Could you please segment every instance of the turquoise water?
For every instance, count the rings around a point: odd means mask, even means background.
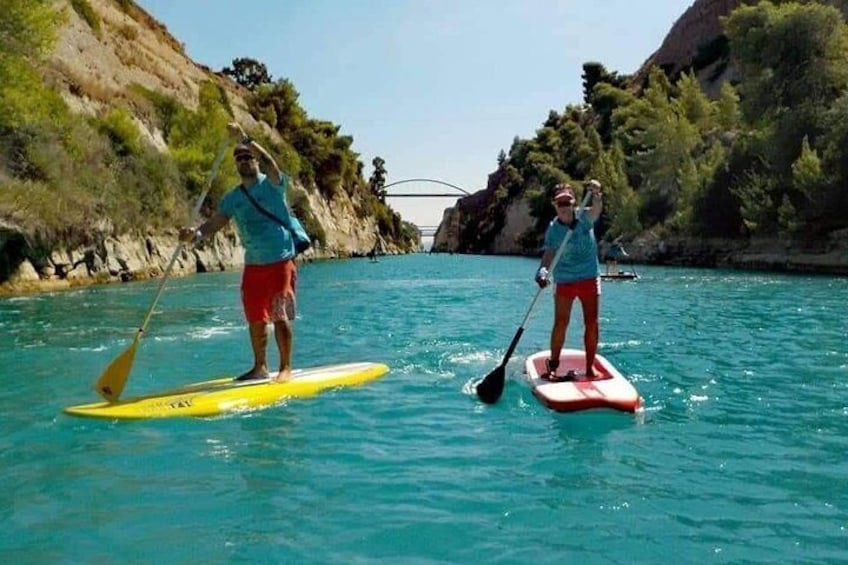
[[[0,439],[0,552],[4,562],[333,563],[462,563],[799,562],[832,563],[848,561],[848,279],[720,271],[639,267],[640,281],[603,283],[601,352],[629,376],[644,397],[647,409],[641,416],[607,412],[556,414],[538,404],[521,379],[522,356],[547,347],[552,302],[548,293],[539,302],[508,369],[509,380],[499,404],[484,407],[467,385],[495,368],[533,298],[535,259],[417,255],[308,264],[300,268],[295,363],[299,366],[378,360],[393,368],[385,378],[364,387],[334,391],[252,413],[214,419],[117,422],[79,419],[61,414],[62,407],[97,399],[90,387],[109,362],[127,347],[155,292],[155,281],[0,300],[0,365],[2,372]],[[238,301],[239,273],[214,273],[170,281],[137,354],[126,395],[141,394],[247,369],[251,359]],[[567,345],[581,347],[578,311]]]

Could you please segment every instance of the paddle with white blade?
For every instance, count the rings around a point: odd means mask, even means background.
[[[506,366],[514,351],[524,331],[524,327],[531,314],[539,297],[544,289],[540,287],[536,292],[532,301],[500,364],[476,385],[476,392],[481,401],[488,404],[495,404],[501,396],[505,385]],[[569,228],[551,263],[551,273],[555,269],[574,230]],[[584,198],[578,211],[579,217],[583,216],[586,207],[591,199],[592,191],[587,188]]]
[[[154,299],[148,309],[142,324],[137,330],[131,346],[124,351],[110,363],[95,384],[94,388],[104,399],[110,402],[114,402],[118,400],[126,384],[140,339],[145,330],[164,288],[165,283],[183,246],[183,241],[179,241],[169,261],[161,279]],[[221,165],[230,142],[225,140],[221,145],[202,193],[197,200],[193,209],[192,218],[192,224],[198,217],[202,206]]]

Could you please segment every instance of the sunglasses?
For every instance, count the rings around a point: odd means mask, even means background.
[[[557,201],[554,205],[558,208],[568,208],[573,206],[575,202],[568,200],[570,201]]]
[[[235,161],[238,162],[250,161],[254,159],[253,155],[244,154],[240,154],[235,156]]]

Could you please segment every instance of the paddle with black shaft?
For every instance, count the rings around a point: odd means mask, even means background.
[[[536,292],[532,301],[500,364],[476,385],[476,392],[481,401],[488,404],[493,404],[497,402],[502,394],[505,384],[506,366],[514,351],[524,331],[524,326],[529,318],[538,299],[544,289],[540,287]],[[551,274],[554,271],[574,230],[569,228],[551,263]],[[583,215],[586,207],[591,199],[592,191],[586,187],[586,193],[578,211],[579,217]]]
[[[179,241],[168,263],[160,282],[154,299],[148,309],[142,324],[137,330],[132,345],[111,362],[97,381],[94,388],[104,399],[110,402],[116,402],[122,393],[131,370],[136,350],[162,292],[176,259],[183,247],[183,241]],[[218,172],[222,161],[229,146],[229,141],[224,141],[221,145],[202,193],[195,203],[192,215],[192,222],[196,221],[204,201]]]

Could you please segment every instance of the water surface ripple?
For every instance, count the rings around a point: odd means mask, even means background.
[[[522,357],[547,346],[552,303],[549,293],[542,298],[508,367],[509,381],[499,404],[482,406],[467,386],[497,366],[530,303],[535,259],[417,255],[405,257],[313,263],[300,268],[295,362],[300,366],[367,360],[387,363],[393,370],[383,379],[363,388],[339,390],[255,412],[213,419],[118,422],[77,419],[61,414],[62,407],[95,399],[91,386],[110,360],[127,346],[155,291],[155,281],[0,300],[0,412],[0,467],[4,488],[0,490],[0,553],[8,563],[167,562],[440,563],[617,563],[674,561],[692,563],[847,562],[848,556],[848,279],[705,270],[639,267],[640,281],[603,284],[601,352],[630,377],[645,399],[646,411],[640,417],[608,412],[560,415],[540,407],[521,379]],[[139,394],[246,370],[250,357],[238,299],[239,273],[213,273],[170,281],[139,349],[126,395]],[[577,310],[567,345],[580,348],[582,331]]]

